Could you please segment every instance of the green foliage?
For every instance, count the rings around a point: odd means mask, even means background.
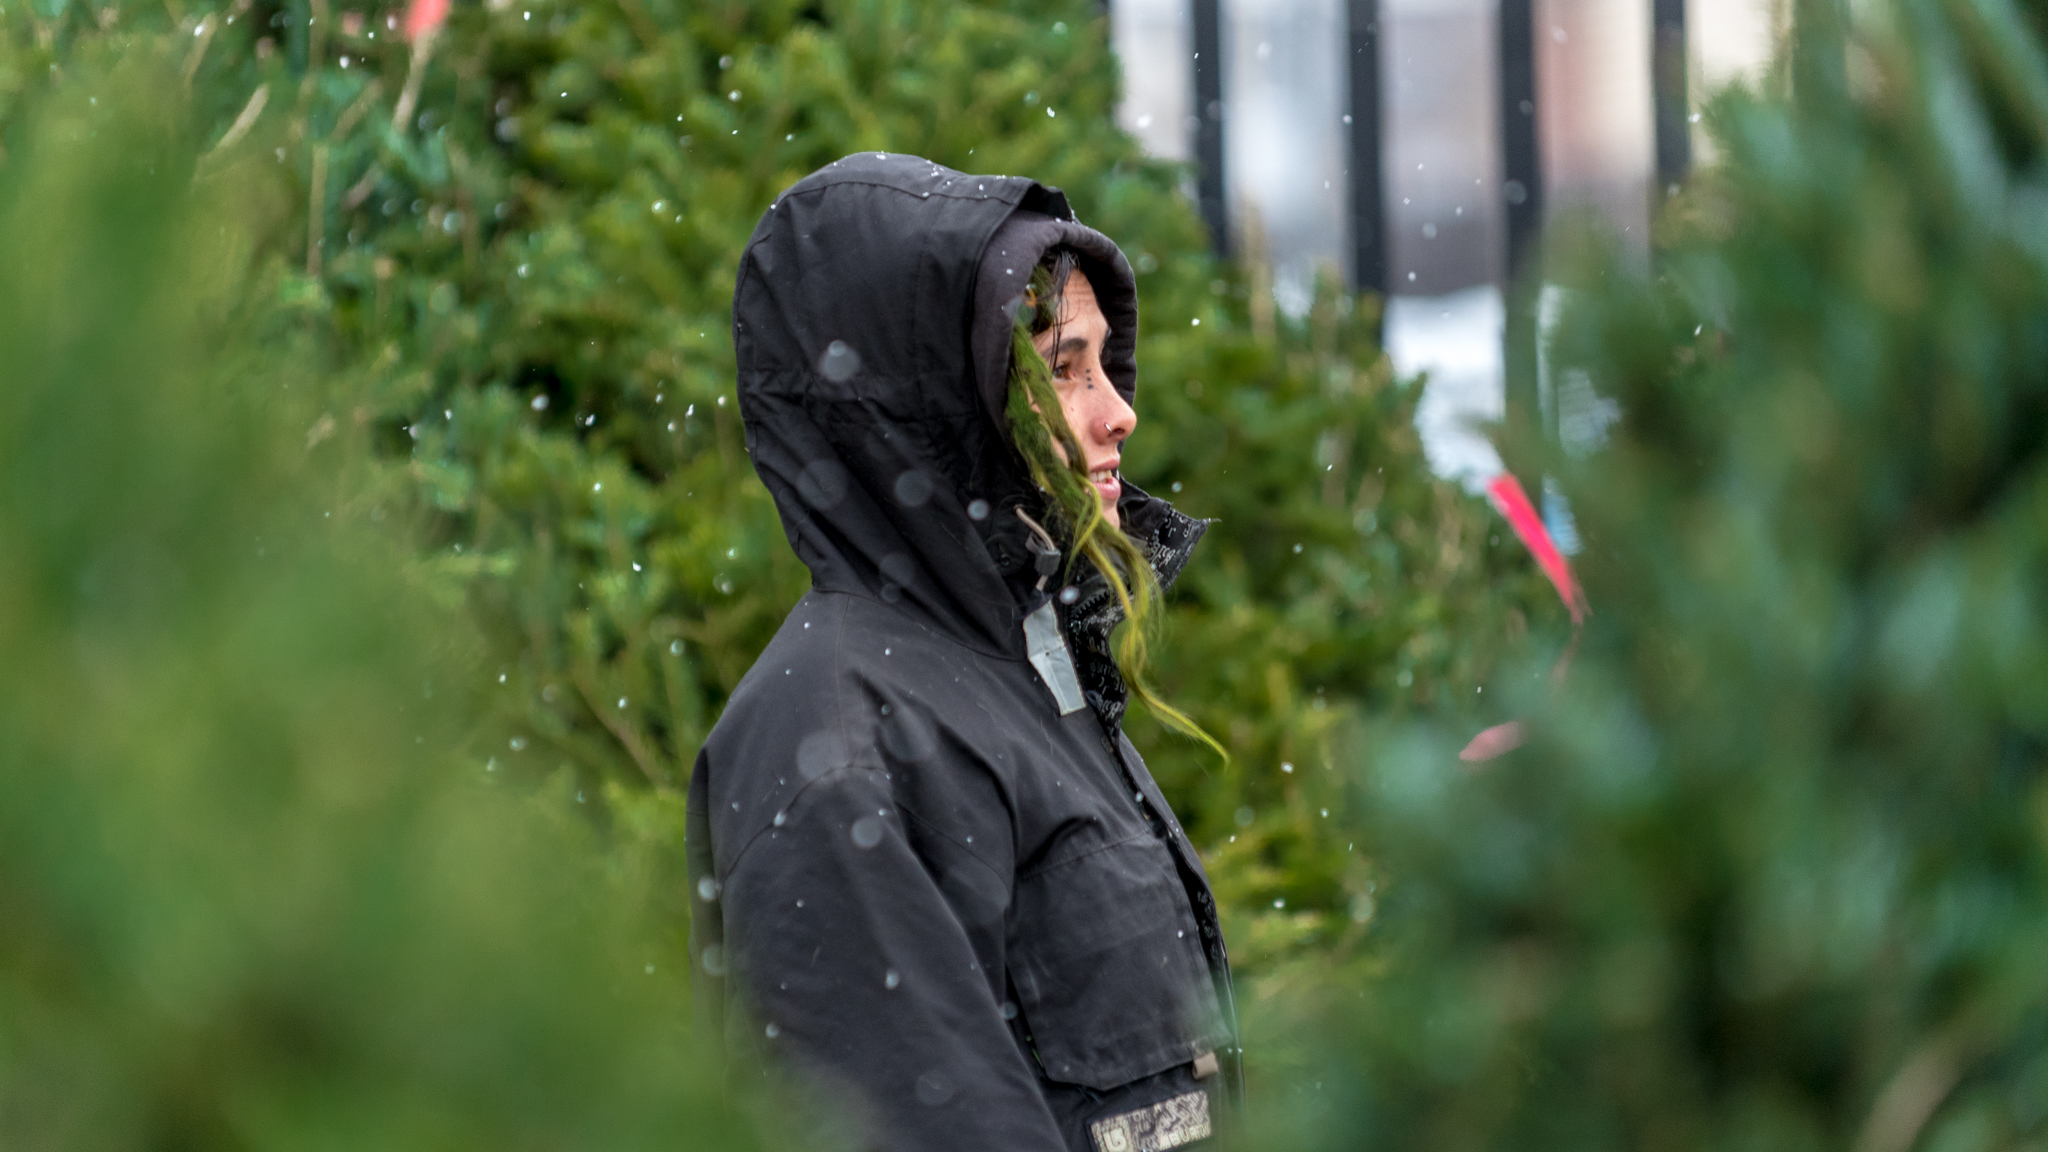
[[[1412,428],[1413,383],[1391,380],[1371,343],[1372,307],[1327,291],[1302,323],[1272,317],[1257,271],[1214,268],[1170,170],[1141,160],[1107,119],[1115,75],[1089,4],[463,7],[422,67],[416,104],[393,123],[414,56],[379,12],[250,5],[236,19],[38,2],[0,21],[0,255],[36,273],[0,285],[0,819],[0,1125],[21,1145],[648,1143],[687,1115],[712,1147],[747,1140],[681,1039],[673,917],[646,926],[629,905],[686,899],[673,877],[680,767],[803,579],[746,464],[728,391],[727,280],[755,214],[795,176],[857,145],[1047,178],[1132,252],[1146,316],[1141,417],[1126,475],[1220,522],[1172,598],[1159,686],[1233,749],[1228,766],[1137,716],[1132,728],[1214,866],[1235,952],[1258,975],[1247,1014],[1268,1093],[1252,1133],[1286,1147],[2034,1148],[2048,1139],[2048,583],[2048,75],[2036,6],[1993,0],[1883,0],[1844,38],[1832,0],[1802,2],[1782,100],[1731,92],[1710,110],[1723,158],[1670,212],[1649,277],[1585,232],[1558,237],[1552,267],[1572,298],[1551,345],[1556,380],[1578,372],[1625,412],[1607,449],[1584,459],[1510,445],[1571,493],[1589,549],[1579,562],[1596,613],[1568,683],[1552,685],[1560,615],[1515,545],[1475,500],[1426,477]],[[176,59],[135,79],[158,97],[146,113],[100,69],[159,19],[176,26]],[[1454,757],[1478,726],[1530,714],[1531,745],[1479,772]],[[426,557],[396,558],[380,520],[426,534]],[[189,130],[169,68],[190,77],[204,137]]]
[[[1135,730],[1192,827],[1218,848],[1228,896],[1271,925],[1238,929],[1254,967],[1303,941],[1330,941],[1350,923],[1352,855],[1319,811],[1338,802],[1280,764],[1324,770],[1328,735],[1347,717],[1390,706],[1478,711],[1465,699],[1526,627],[1521,606],[1547,597],[1475,499],[1429,482],[1409,423],[1414,389],[1387,381],[1364,310],[1331,294],[1312,325],[1275,324],[1257,292],[1214,264],[1173,168],[1145,160],[1111,120],[1117,72],[1094,4],[678,4],[627,0],[612,4],[511,4],[458,8],[428,54],[399,42],[396,10],[285,6],[185,21],[193,80],[222,123],[213,165],[295,179],[307,222],[277,239],[317,277],[303,287],[325,306],[348,382],[309,428],[387,461],[370,508],[425,523],[428,579],[474,607],[493,657],[486,690],[519,733],[503,760],[529,780],[564,772],[606,804],[625,854],[675,870],[671,822],[687,766],[724,699],[807,580],[746,460],[730,386],[729,295],[741,245],[774,194],[809,170],[857,147],[913,151],[965,170],[1026,172],[1066,189],[1083,217],[1120,240],[1140,271],[1146,387],[1126,474],[1152,489],[1188,480],[1187,507],[1224,519],[1178,593],[1158,669],[1169,696],[1231,745],[1233,767],[1139,719]],[[229,127],[261,87],[267,102],[238,139]],[[686,893],[674,882],[662,890],[679,923]],[[1247,831],[1234,818],[1246,806],[1266,813]]]
[[[425,539],[415,572],[444,599],[470,604],[489,652],[484,704],[517,736],[494,751],[520,779],[566,778],[595,801],[620,857],[667,875],[654,889],[678,926],[685,918],[675,822],[686,770],[723,701],[807,581],[746,458],[731,388],[730,292],[741,246],[773,195],[808,171],[856,148],[917,152],[966,171],[1023,172],[1066,189],[1083,218],[1120,241],[1138,268],[1142,310],[1140,430],[1126,453],[1126,476],[1220,522],[1174,595],[1155,665],[1164,696],[1229,745],[1230,765],[1137,713],[1131,728],[1188,824],[1213,851],[1239,957],[1254,972],[1308,945],[1355,941],[1370,882],[1330,768],[1332,738],[1361,715],[1418,709],[1480,723],[1496,718],[1476,691],[1529,632],[1558,624],[1550,595],[1480,501],[1429,479],[1411,421],[1416,385],[1391,381],[1373,343],[1375,308],[1328,290],[1307,322],[1275,321],[1259,272],[1217,267],[1174,167],[1146,160],[1112,122],[1118,74],[1095,3],[513,3],[458,7],[425,52],[402,41],[398,8],[320,3],[123,11],[102,21],[82,6],[11,25],[0,95],[96,42],[168,29],[213,130],[206,167],[223,179],[284,181],[297,207],[264,221],[260,241],[306,271],[284,289],[327,325],[333,372],[306,435],[339,455],[383,462],[351,499]]]
[[[684,971],[627,886],[605,876],[569,797],[510,790],[463,748],[480,722],[478,646],[470,630],[401,579],[392,540],[349,495],[361,473],[304,430],[325,402],[320,314],[297,305],[260,237],[292,202],[263,168],[225,181],[194,170],[198,132],[177,87],[177,61],[158,44],[69,61],[67,79],[14,108],[0,202],[0,363],[0,718],[0,1142],[11,1148],[752,1148],[752,1122],[724,1101],[719,1074],[688,1037]]]
[[[302,81],[284,51],[221,56],[218,83],[306,92],[282,130],[304,123],[308,141],[285,154],[310,179],[323,277],[341,341],[369,369],[364,393],[335,419],[367,428],[393,468],[388,500],[427,506],[436,561],[480,612],[498,653],[502,708],[519,719],[525,746],[507,759],[528,776],[568,769],[591,791],[610,781],[629,804],[672,798],[721,703],[807,580],[747,462],[732,398],[729,299],[740,247],[773,194],[811,169],[855,147],[913,149],[966,168],[1027,168],[1129,201],[1133,219],[1171,203],[1163,170],[1086,179],[1133,154],[1106,120],[1048,115],[1069,101],[1103,106],[1114,75],[1087,7],[1031,13],[935,6],[550,5],[460,9],[424,71],[416,113],[395,127],[393,102],[413,59],[379,12],[333,38]],[[258,156],[275,145],[254,135],[242,147]],[[284,32],[304,13],[283,9]]]
[[[449,151],[446,172],[418,173],[394,159],[382,129],[334,145],[347,181],[376,178],[354,208],[344,191],[332,234],[354,238],[329,261],[340,324],[366,354],[382,344],[417,374],[418,392],[395,391],[366,418],[417,429],[413,478],[442,513],[440,540],[492,563],[470,589],[505,644],[508,698],[530,724],[538,766],[675,791],[718,707],[807,580],[746,460],[732,398],[729,299],[740,248],[771,196],[809,170],[855,147],[911,149],[966,168],[1049,167],[1048,179],[1110,167],[1130,149],[1107,123],[1047,115],[1061,104],[1106,102],[1112,70],[1085,5],[1072,5],[1073,31],[1053,32],[1057,12],[918,6],[683,6],[508,7],[461,13],[421,98],[423,142]],[[1149,172],[1150,207],[1168,201],[1163,173]]]
[[[1348,737],[1367,716],[1430,714],[1468,734],[1504,718],[1496,706],[1506,658],[1541,635],[1562,642],[1563,611],[1506,527],[1479,500],[1429,476],[1412,420],[1419,384],[1393,380],[1372,341],[1374,314],[1326,287],[1304,322],[1256,321],[1248,305],[1263,289],[1220,280],[1211,285],[1201,327],[1165,325],[1143,346],[1140,430],[1125,451],[1125,473],[1147,490],[1169,495],[1191,514],[1218,520],[1175,592],[1165,635],[1160,690],[1232,749],[1230,764],[1133,721],[1134,734],[1198,843],[1211,844],[1210,871],[1224,904],[1232,951],[1255,972],[1297,955],[1316,966],[1356,950],[1372,917],[1375,877],[1341,770]]]
[[[2048,1128],[2048,525],[2048,65],[2039,31],[2003,0],[1895,0],[1865,7],[1846,36],[1832,4],[1802,6],[1788,102],[1730,91],[1709,112],[1723,154],[1668,222],[1655,274],[1647,277],[1585,235],[1559,237],[1552,268],[1574,296],[1552,346],[1554,378],[1579,371],[1625,413],[1608,449],[1585,459],[1521,449],[1566,485],[1588,544],[1581,566],[1596,616],[1564,694],[1518,676],[1524,705],[1542,712],[1529,748],[1479,774],[1456,765],[1459,734],[1431,724],[1382,728],[1361,751],[1371,836],[1384,872],[1380,979],[1326,994],[1329,1043],[1310,1060],[1281,1129],[1299,1147],[1941,1149],[2039,1148]]]

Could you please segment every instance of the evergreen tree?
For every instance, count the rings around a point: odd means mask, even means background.
[[[2035,1148],[2048,1133],[2048,473],[2048,71],[2041,17],[2002,0],[1894,0],[1858,7],[1854,25],[1834,3],[1803,4],[1776,95],[1724,93],[1708,112],[1722,155],[1666,220],[1654,274],[1644,275],[1592,235],[1559,237],[1551,268],[1574,297],[1552,344],[1554,379],[1578,371],[1623,412],[1608,448],[1582,460],[1521,444],[1524,462],[1557,476],[1573,499],[1587,548],[1580,561],[1595,616],[1561,697],[1531,669],[1517,695],[1538,716],[1528,748],[1478,774],[1456,765],[1457,733],[1423,725],[1388,729],[1360,755],[1384,908],[1378,979],[1325,995],[1333,1025],[1275,1139],[1300,1147],[1939,1149]]]
[[[261,239],[296,198],[275,165],[224,175],[196,162],[200,126],[177,90],[182,43],[83,52],[14,106],[0,181],[0,437],[0,923],[0,1143],[10,1149],[267,1148],[752,1148],[755,1122],[726,1102],[719,1070],[689,1038],[685,973],[627,885],[604,874],[571,798],[497,786],[504,760],[467,754],[482,713],[474,634],[399,578],[395,539],[347,497],[361,473],[306,430],[328,399],[305,301],[280,296],[278,264]]]
[[[1141,351],[1152,390],[1142,394],[1140,431],[1125,451],[1126,472],[1217,523],[1181,583],[1167,627],[1162,689],[1233,750],[1229,764],[1138,722],[1134,734],[1209,859],[1236,958],[1257,974],[1288,958],[1302,960],[1310,984],[1359,950],[1372,917],[1375,876],[1342,768],[1362,722],[1375,717],[1429,715],[1469,733],[1506,718],[1482,691],[1505,673],[1507,657],[1544,635],[1562,643],[1563,611],[1507,528],[1477,498],[1429,475],[1412,419],[1420,382],[1395,380],[1372,342],[1372,307],[1325,288],[1303,323],[1257,317],[1249,306],[1260,293],[1255,268],[1249,284],[1220,281],[1200,338],[1157,337]]]
[[[284,290],[324,320],[324,353],[341,383],[308,429],[338,452],[387,462],[364,507],[419,530],[433,586],[473,606],[493,654],[486,685],[521,741],[500,751],[510,770],[532,780],[562,774],[603,803],[632,850],[672,860],[686,771],[723,700],[807,582],[747,461],[732,397],[729,299],[740,248],[773,195],[808,171],[856,148],[916,152],[965,171],[1022,172],[1066,189],[1081,216],[1125,245],[1138,271],[1143,317],[1141,428],[1126,457],[1129,478],[1220,521],[1177,594],[1158,666],[1163,685],[1233,749],[1229,765],[1137,718],[1133,731],[1192,829],[1215,850],[1242,957],[1255,969],[1302,946],[1356,936],[1356,840],[1320,814],[1344,808],[1326,748],[1360,714],[1417,709],[1483,718],[1479,688],[1502,653],[1558,615],[1524,559],[1477,499],[1429,479],[1411,421],[1417,385],[1391,379],[1370,338],[1375,306],[1326,289],[1311,319],[1276,319],[1258,270],[1217,266],[1174,167],[1148,160],[1112,122],[1119,77],[1095,3],[493,3],[456,7],[436,29],[434,7],[301,2],[172,12],[196,96],[216,117],[211,165],[296,180],[301,208],[267,237],[303,271]],[[76,5],[16,32],[12,76],[30,76],[86,43],[162,17],[124,13],[107,27]],[[667,889],[679,925],[686,892],[679,880]]]

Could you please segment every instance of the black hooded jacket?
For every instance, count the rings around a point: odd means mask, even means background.
[[[700,1012],[723,1014],[726,1037],[798,1067],[825,1090],[835,1127],[871,1148],[1134,1151],[1176,1146],[1208,1134],[1212,1105],[1240,1092],[1227,960],[1201,863],[1119,724],[1125,692],[1105,645],[1116,618],[1097,576],[1064,605],[1038,589],[1038,557],[1016,509],[1043,510],[1001,422],[1014,310],[1032,266],[1054,244],[1077,252],[1111,326],[1102,364],[1127,401],[1135,396],[1136,297],[1128,263],[1109,239],[1076,223],[1060,192],[1021,178],[968,176],[911,156],[864,153],[838,161],[789,188],[766,212],[743,256],[734,300],[739,394],[750,454],[814,583],[734,693],[694,766],[688,819]],[[1169,583],[1205,527],[1128,486],[1119,512]],[[1059,636],[1034,664],[1024,622],[1051,603]]]

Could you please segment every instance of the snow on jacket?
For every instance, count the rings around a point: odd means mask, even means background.
[[[749,452],[814,583],[736,690],[694,766],[688,815],[700,1011],[722,1012],[729,1043],[763,1049],[824,1088],[836,1128],[877,1149],[1134,1152],[1180,1145],[1208,1134],[1218,1105],[1241,1092],[1227,961],[1202,865],[1119,723],[1125,692],[1105,646],[1114,618],[1098,575],[1056,612],[1085,705],[1066,711],[1029,657],[1024,620],[1047,603],[1017,508],[1044,510],[1000,422],[1015,305],[1034,263],[1054,243],[1077,251],[1112,328],[1102,363],[1126,400],[1135,398],[1136,297],[1129,264],[1109,239],[1076,223],[1062,193],[1023,178],[965,175],[912,156],[864,153],[835,162],[790,188],[766,211],[743,256],[734,299],[739,396]],[[1169,582],[1205,527],[1130,486],[1119,511]]]

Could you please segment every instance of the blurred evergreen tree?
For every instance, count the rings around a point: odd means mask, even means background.
[[[2048,63],[2039,7],[1994,0],[1888,0],[1867,5],[1800,4],[1781,98],[1729,91],[1709,109],[1721,156],[1673,210],[1650,275],[1587,232],[1557,238],[1551,269],[1573,298],[1552,343],[1553,379],[1579,377],[1622,410],[1607,448],[1583,458],[1522,444],[1520,454],[1570,492],[1588,549],[1579,560],[1596,616],[1562,696],[1532,675],[1509,680],[1538,719],[1530,747],[1478,774],[1460,769],[1457,733],[1422,724],[1387,728],[1360,755],[1383,910],[1378,979],[1325,992],[1331,1027],[1261,1145],[1459,1149],[2018,1149],[2048,1144],[2048,576]]]
[[[0,646],[0,1134],[8,1150],[187,1148],[749,1148],[755,1122],[726,1099],[718,1069],[688,1040],[685,975],[629,885],[604,875],[571,795],[496,787],[503,761],[466,753],[484,713],[475,634],[401,578],[396,538],[372,524],[375,503],[351,498],[363,475],[315,420],[330,399],[320,302],[285,284],[265,233],[296,213],[295,190],[268,155],[214,168],[178,84],[179,48],[160,41],[85,50],[11,106],[0,190]]]

